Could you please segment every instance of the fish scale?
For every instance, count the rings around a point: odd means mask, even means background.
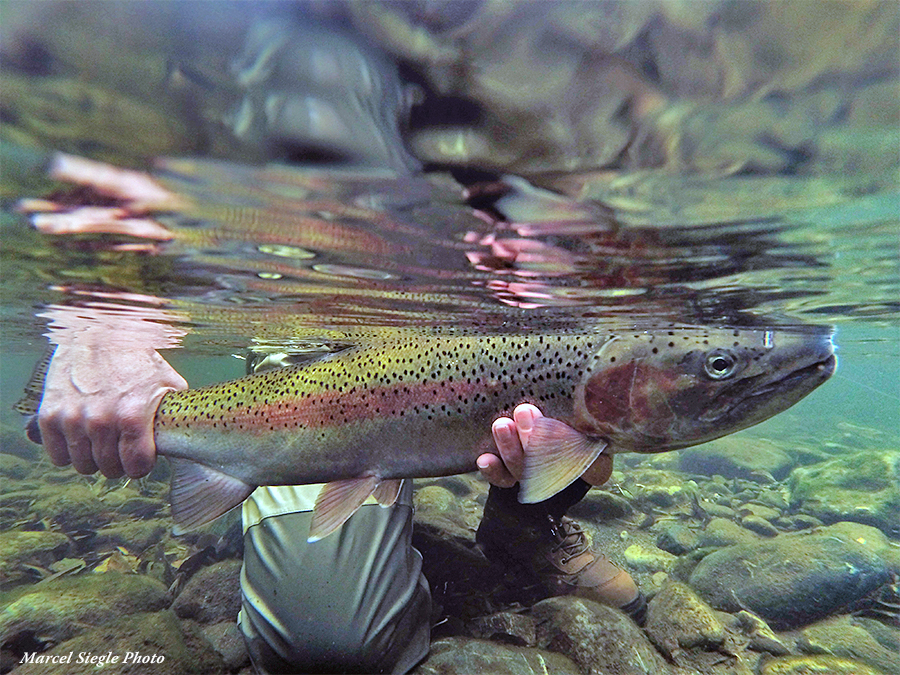
[[[364,342],[303,364],[269,371],[210,387],[166,394],[154,419],[157,451],[173,460],[172,514],[182,529],[199,526],[238,504],[258,485],[327,483],[317,504],[310,538],[320,538],[342,524],[370,494],[389,501],[400,478],[450,475],[474,470],[477,456],[491,449],[490,423],[522,402],[535,403],[543,412],[527,444],[520,496],[525,502],[546,499],[576,480],[602,452],[658,452],[698,444],[753,425],[791,406],[828,378],[836,366],[830,332],[668,326],[626,333],[588,330],[508,333],[488,335],[421,330],[372,332]]]

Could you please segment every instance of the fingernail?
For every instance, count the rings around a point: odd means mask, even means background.
[[[489,464],[486,460],[478,459],[476,463],[477,463],[477,467],[480,469],[486,469],[489,465]]]

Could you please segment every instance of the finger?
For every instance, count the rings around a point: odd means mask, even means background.
[[[512,419],[503,417],[495,420],[492,426],[492,434],[506,471],[517,481],[521,478],[524,470],[524,451],[515,423]]]
[[[145,476],[152,470],[156,455],[152,427],[144,428],[133,426],[123,426],[119,437],[118,448],[118,454],[124,471],[129,477],[136,478]]]
[[[95,473],[98,469],[93,457],[90,439],[79,430],[75,428],[67,428],[65,434],[68,450],[71,459],[72,465],[78,473],[87,475]]]
[[[68,466],[71,462],[65,438],[54,420],[43,417],[39,417],[38,423],[44,448],[54,465],[59,467]]]
[[[596,486],[604,484],[608,481],[612,473],[613,467],[613,455],[601,454],[598,458],[585,472],[581,477],[586,482],[592,485]]]
[[[89,431],[94,462],[99,468],[102,474],[108,478],[119,478],[125,473],[119,457],[118,438],[116,431],[104,425]]]
[[[478,458],[477,463],[478,467],[482,474],[488,482],[499,487],[508,488],[516,484],[517,480],[508,470],[502,460],[496,455],[489,453],[485,453]]]
[[[535,406],[531,404],[520,404],[514,409],[513,416],[520,440],[523,448],[526,447],[536,419],[543,416],[540,410]]]

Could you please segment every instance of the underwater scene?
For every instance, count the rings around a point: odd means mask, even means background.
[[[0,196],[2,319],[0,411],[0,673],[269,673],[859,675],[900,673],[900,6],[896,1],[464,0],[250,2],[6,0],[0,7]]]

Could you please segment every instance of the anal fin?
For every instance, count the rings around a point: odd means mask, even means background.
[[[256,488],[240,480],[211,468],[188,460],[169,458],[172,466],[172,474],[170,498],[172,515],[175,524],[174,533],[178,535],[203,525],[219,517],[242,503]]]
[[[373,492],[381,480],[376,476],[365,476],[358,478],[335,481],[324,485],[316,500],[314,513],[308,538],[309,542],[318,541],[334,531],[350,518]]]
[[[543,501],[558,493],[579,478],[608,445],[602,441],[593,441],[577,430],[558,420],[542,416],[534,421],[534,426],[525,448],[524,469],[518,498],[521,503],[533,503]]]

